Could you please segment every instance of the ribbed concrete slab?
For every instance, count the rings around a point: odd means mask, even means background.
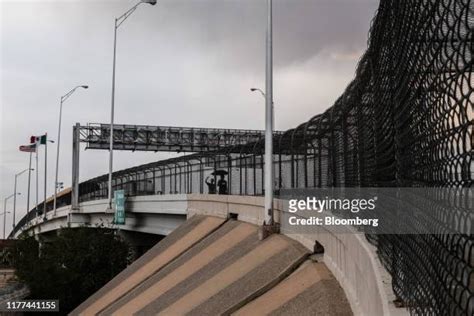
[[[323,263],[317,263],[310,261],[306,261],[300,268],[280,283],[264,294],[243,307],[233,314],[237,316],[270,315],[295,316],[308,315],[341,316],[352,315],[351,309],[343,291],[334,277]]]
[[[167,305],[178,297],[183,295],[183,291],[187,290],[189,284],[181,284],[192,276],[194,279],[196,272],[198,277],[197,285],[202,277],[202,271],[204,267],[208,266],[209,278],[215,272],[209,269],[209,264],[217,257],[221,256],[237,245],[243,243],[247,243],[250,236],[250,240],[255,240],[257,236],[257,230],[255,226],[235,221],[229,221],[219,229],[208,236],[165,268],[154,275],[148,280],[119,300],[104,311],[104,315],[116,314],[119,315],[130,315],[139,311],[154,301]]]
[[[223,224],[224,220],[216,217],[194,216],[165,238],[112,280],[73,311],[70,315],[96,315],[101,311],[140,284],[152,275],[209,234]]]
[[[168,308],[163,312],[171,312],[167,315],[176,314],[205,315],[227,314],[237,309],[242,305],[250,301],[256,296],[268,290],[299,266],[308,254],[305,248],[281,235],[273,235],[262,242],[250,252],[223,270]]]
[[[103,311],[102,315],[149,315],[158,313],[164,315],[182,315],[186,314],[195,315],[218,314],[234,309],[250,300],[255,293],[267,289],[293,271],[307,255],[306,250],[297,243],[285,237],[277,235],[271,237],[264,241],[258,241],[257,226],[237,221],[229,221],[170,264]]]
[[[275,234],[262,241],[258,240],[258,226],[234,220],[225,221],[217,218],[197,216],[192,218],[172,234],[164,239],[144,256],[120,274],[73,312],[73,315],[218,315],[226,314],[245,315],[352,315],[349,305],[341,288],[324,264],[307,260],[308,252],[301,244],[282,235]]]

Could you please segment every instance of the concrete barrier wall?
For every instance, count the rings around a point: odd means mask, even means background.
[[[181,194],[179,195],[157,195],[130,197],[126,199],[126,211],[127,217],[125,225],[121,225],[119,229],[152,234],[166,235],[175,229],[185,221],[187,210],[187,195]],[[65,206],[57,209],[56,214],[53,210],[48,212],[45,219],[41,216],[34,218],[23,227],[28,233],[35,234],[39,234],[54,231],[64,227],[71,227],[92,226],[104,225],[108,227],[113,227],[113,219],[114,213],[108,210],[108,199],[101,199],[99,200],[89,201],[80,203],[78,211],[71,212],[71,206]],[[16,235],[16,237],[24,231],[19,230]]]
[[[325,247],[324,261],[344,290],[355,315],[368,316],[395,315],[408,315],[407,310],[396,308],[392,303],[395,298],[391,286],[391,277],[381,265],[376,255],[375,248],[367,242],[364,234],[359,233],[350,227],[346,227],[347,231],[342,234],[339,226],[337,233],[322,229],[313,234],[298,234],[284,230],[280,232],[299,242],[313,252],[315,240]],[[205,195],[190,194],[188,198],[188,218],[196,214],[202,214],[226,218],[231,213],[238,214],[239,220],[259,225],[263,223],[264,200],[262,197]],[[280,218],[283,214],[288,213],[288,201],[275,200],[274,205],[276,222],[280,222]]]
[[[230,213],[237,214],[239,220],[257,225],[262,225],[264,221],[264,213],[263,215],[264,202],[263,198],[251,196],[221,195],[212,195],[190,194],[188,196],[188,208],[187,210],[188,218],[196,214],[215,216],[226,218],[228,217]],[[284,204],[282,201],[276,201],[274,207],[276,211],[275,214],[275,219],[278,223],[280,212]]]

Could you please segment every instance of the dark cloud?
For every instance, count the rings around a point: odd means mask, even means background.
[[[375,1],[305,0],[274,0],[274,30],[275,60],[276,66],[283,66],[296,62],[303,62],[316,54],[326,47],[334,47],[342,51],[363,49],[366,45],[366,37],[368,30],[368,22],[374,16]],[[183,0],[178,0],[171,2],[164,2],[159,9],[160,26],[166,25],[165,32],[175,40],[187,40],[192,37],[191,44],[197,43],[205,47],[218,49],[228,58],[246,62],[250,68],[256,66],[256,62],[251,62],[264,55],[264,42],[266,22],[266,0],[226,0],[222,1],[206,0],[191,1]]]

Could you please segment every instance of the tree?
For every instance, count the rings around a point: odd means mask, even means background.
[[[19,240],[12,249],[13,264],[18,278],[29,286],[32,299],[59,299],[60,312],[65,315],[90,296],[126,267],[128,262],[129,245],[124,241],[114,234],[113,230],[102,228],[62,228],[55,237],[39,242],[33,237],[27,237]]]

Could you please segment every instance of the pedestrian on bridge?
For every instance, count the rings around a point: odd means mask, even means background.
[[[220,180],[218,181],[219,195],[224,195],[228,194],[227,183],[223,174],[220,175]]]
[[[216,187],[214,178],[211,178],[211,176],[208,176],[205,181],[208,187],[208,193],[211,194],[216,194]]]

